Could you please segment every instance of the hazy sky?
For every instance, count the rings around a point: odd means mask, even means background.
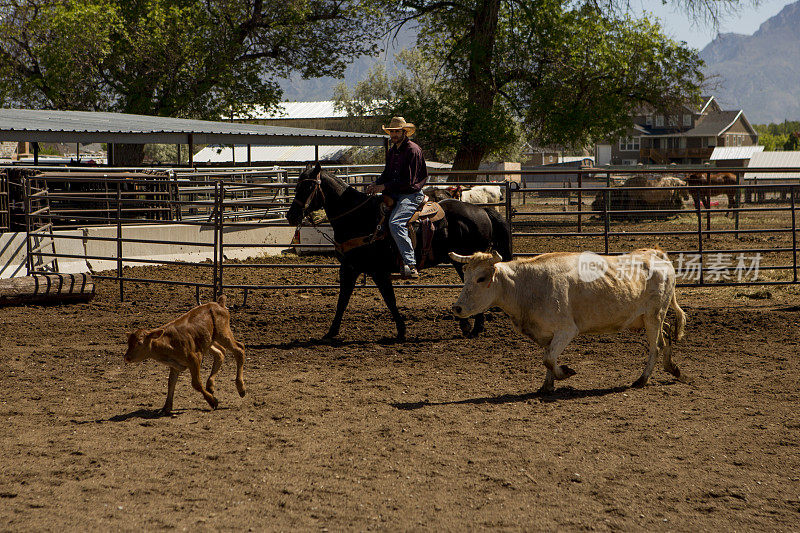
[[[648,12],[660,19],[667,34],[679,41],[686,41],[688,45],[701,50],[717,35],[717,29],[702,23],[693,24],[685,13],[675,6],[677,2],[671,1],[666,5],[662,5],[661,0],[631,0],[631,4],[637,13]],[[718,32],[723,33],[730,32],[751,35],[756,31],[763,22],[780,12],[784,6],[795,2],[797,0],[765,0],[757,7],[750,7],[744,8],[738,13],[723,15]]]

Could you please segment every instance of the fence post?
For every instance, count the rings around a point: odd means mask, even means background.
[[[218,281],[219,253],[219,237],[221,232],[221,228],[219,223],[220,197],[220,182],[216,180],[214,191],[214,232],[213,255],[213,268],[212,281],[213,289],[212,294],[213,300],[217,299],[219,295],[217,293]]]
[[[116,218],[117,234],[116,238],[117,258],[117,275],[119,283],[119,288],[120,302],[124,301],[123,274],[123,268],[122,255],[123,251],[122,236],[121,209],[121,182],[117,180],[117,185],[116,198],[117,202],[116,211]]]
[[[605,254],[609,255],[609,243],[610,221],[610,202],[611,184],[610,171],[607,175],[607,181],[605,190],[603,191],[604,195],[603,209],[604,227],[604,234]]]
[[[798,283],[797,259],[796,220],[795,200],[796,186],[792,185],[790,186],[791,204],[792,232],[793,267],[793,282]]]
[[[216,299],[223,294],[223,276],[224,254],[224,233],[223,229],[224,223],[224,198],[225,194],[223,181],[219,180],[219,207],[217,211],[218,215],[218,230],[219,264],[218,285],[215,289],[214,299]]]
[[[704,284],[703,266],[704,262],[703,249],[702,222],[702,214],[701,209],[702,205],[702,201],[698,201],[696,204],[697,222],[698,244],[698,250],[700,258],[700,266],[699,273],[700,277],[699,282],[699,286]],[[698,198],[702,198],[699,195]],[[702,195],[702,189],[701,192]]]
[[[27,178],[23,178],[22,181],[23,187],[25,218],[26,234],[26,265],[27,275],[31,275],[32,269],[31,242],[31,229],[32,219],[31,221],[30,180]]]
[[[505,203],[506,215],[506,219],[510,225],[511,224],[512,210],[512,202],[511,195],[514,188],[510,186],[511,181],[510,183],[507,179],[505,182],[505,196],[506,200]]]
[[[736,192],[735,196],[736,200],[736,204],[734,213],[735,233],[735,238],[738,239],[740,234],[738,232],[739,228],[739,213],[738,209],[741,208],[742,203],[741,184],[741,173],[736,171]]]
[[[578,223],[577,232],[580,233],[582,232],[582,196],[583,180],[582,182],[583,173],[579,170],[577,175],[578,185],[577,202],[578,218]]]
[[[708,188],[711,182],[710,177],[711,173],[710,171],[706,173],[706,188],[703,193],[705,193],[703,197],[707,199],[708,205],[706,212],[707,231],[710,232],[711,229],[710,224],[710,216],[712,209],[711,203],[712,191]],[[701,277],[701,283],[702,281],[702,275]],[[702,265],[702,258],[701,263]],[[702,274],[702,267],[701,272]]]

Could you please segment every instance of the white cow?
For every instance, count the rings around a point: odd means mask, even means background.
[[[462,191],[459,199],[464,202],[475,204],[487,204],[498,203],[502,201],[502,190],[500,186],[488,185],[478,185],[466,190]]]
[[[516,329],[545,348],[544,363],[548,373],[539,392],[548,393],[554,391],[554,379],[562,380],[574,375],[575,371],[565,365],[557,365],[558,357],[571,340],[581,333],[606,333],[629,329],[645,329],[649,346],[649,356],[644,371],[632,386],[640,387],[645,385],[655,365],[659,351],[663,351],[663,368],[683,381],[687,381],[671,358],[671,342],[684,336],[686,317],[676,300],[675,291],[676,278],[675,271],[666,253],[658,249],[640,249],[628,254],[617,256],[602,256],[591,253],[548,253],[535,258],[502,262],[499,254],[477,253],[467,257],[450,252],[452,260],[464,263],[464,287],[452,309],[457,317],[465,318],[498,306],[508,313]],[[663,331],[664,322],[669,307],[677,314],[674,332]]]

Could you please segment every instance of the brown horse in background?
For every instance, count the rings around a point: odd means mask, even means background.
[[[686,178],[687,186],[699,186],[708,185],[719,186],[728,185],[732,187],[728,188],[706,189],[690,189],[690,193],[694,201],[695,208],[699,209],[699,203],[701,200],[706,210],[710,208],[710,197],[725,194],[728,199],[728,211],[726,211],[726,216],[735,214],[733,210],[739,207],[738,197],[736,185],[738,185],[737,177],[734,173],[726,172],[711,173],[700,172],[689,174]]]

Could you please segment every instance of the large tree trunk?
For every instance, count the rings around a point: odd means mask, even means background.
[[[144,155],[144,144],[115,144],[113,148],[113,159],[111,162],[111,166],[135,167],[142,166]]]
[[[485,116],[493,107],[497,92],[492,73],[492,64],[500,4],[500,0],[483,0],[476,9],[470,34],[470,59],[468,76],[466,81],[469,105],[462,127],[460,144],[454,160],[453,170],[477,170],[486,151],[486,145],[481,140],[481,123]],[[450,181],[474,181],[474,176],[451,176]]]

